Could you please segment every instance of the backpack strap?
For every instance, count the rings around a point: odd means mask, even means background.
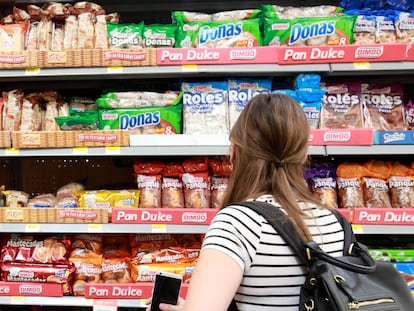
[[[286,242],[290,247],[292,247],[298,257],[305,263],[309,265],[305,252],[303,245],[303,243],[298,234],[297,231],[292,222],[286,214],[279,208],[269,203],[257,201],[247,201],[243,202],[232,203],[231,205],[239,205],[247,207],[253,210],[258,214],[263,216],[268,222],[276,231]]]
[[[333,214],[336,216],[344,231],[344,255],[349,255],[350,253],[351,245],[357,243],[357,240],[355,235],[353,231],[351,223],[347,220],[343,214],[336,210],[333,210]]]
[[[294,225],[287,215],[279,208],[269,203],[257,201],[247,201],[243,202],[239,202],[231,204],[245,206],[253,210],[264,217],[273,227],[277,232],[294,250],[300,259],[307,264],[309,264],[306,254],[304,244],[300,238]],[[350,222],[339,211],[333,210],[333,214],[336,216],[344,231],[344,254],[347,255],[351,254],[350,250],[352,250],[351,245],[359,245],[354,234]]]

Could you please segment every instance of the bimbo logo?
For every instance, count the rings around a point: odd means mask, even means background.
[[[231,50],[230,53],[230,59],[255,59],[256,57],[256,49],[242,49],[238,48],[240,49]]]
[[[349,131],[346,131],[342,132],[328,132],[324,133],[323,138],[324,142],[346,142],[350,140],[351,138],[351,132]]]
[[[24,285],[19,287],[19,293],[22,294],[36,294],[38,295],[42,293],[42,286],[40,285]]]
[[[182,214],[182,222],[185,223],[203,223],[207,221],[207,214],[205,213],[187,213],[187,212]]]
[[[382,46],[378,46],[380,47],[360,47],[355,50],[355,58],[378,58],[382,56],[383,55],[384,47]]]

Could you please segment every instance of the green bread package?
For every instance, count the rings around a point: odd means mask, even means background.
[[[199,48],[203,47],[214,48],[237,47],[253,47],[262,45],[260,26],[260,19],[250,19],[248,20],[222,21],[207,21],[183,23],[178,23],[176,46],[178,48]]]
[[[342,16],[319,17],[298,18],[290,19],[282,19],[265,17],[263,21],[263,44],[267,46],[274,45],[303,46],[332,45],[345,45],[352,44],[353,40],[353,29],[356,17],[353,15],[340,15]]]
[[[112,130],[116,129],[125,130],[129,130],[133,134],[182,134],[182,104],[170,106],[162,107],[126,108],[122,109],[99,109],[99,122],[100,130]]]

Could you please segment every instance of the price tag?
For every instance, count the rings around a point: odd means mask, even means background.
[[[117,311],[117,300],[111,299],[98,299],[93,301],[93,311]]]
[[[88,224],[88,232],[101,232],[103,231],[103,227],[102,224]]]
[[[11,155],[15,155],[20,153],[20,149],[16,148],[6,148],[5,151],[6,156],[7,154]]]
[[[107,67],[107,72],[110,73],[122,73],[123,71],[123,67],[121,66],[109,66],[111,67]]]
[[[40,232],[40,225],[35,223],[31,224],[26,224],[25,227],[25,232]]]
[[[120,154],[121,152],[121,148],[118,146],[108,146],[106,147],[105,148],[105,153],[110,155],[111,154]]]
[[[25,75],[36,75],[40,74],[41,70],[40,68],[27,68],[25,71]]]
[[[10,299],[10,304],[16,304],[23,305],[24,303],[25,297],[23,296],[11,296]]]
[[[184,72],[196,72],[198,70],[198,66],[194,64],[195,65],[183,65],[181,66],[181,70]]]
[[[371,69],[370,68],[370,62],[355,62],[354,65],[354,69],[361,70]]]
[[[76,147],[74,148],[73,149],[73,154],[80,155],[87,155],[88,153],[88,147]]]
[[[165,224],[152,224],[151,228],[152,233],[166,233],[167,231],[167,225]]]
[[[352,224],[352,228],[354,232],[354,233],[358,234],[362,234],[363,232],[363,226],[360,224]]]

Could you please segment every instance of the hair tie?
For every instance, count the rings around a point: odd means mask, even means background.
[[[273,162],[276,168],[280,168],[284,167],[284,163],[280,161],[276,162]]]

